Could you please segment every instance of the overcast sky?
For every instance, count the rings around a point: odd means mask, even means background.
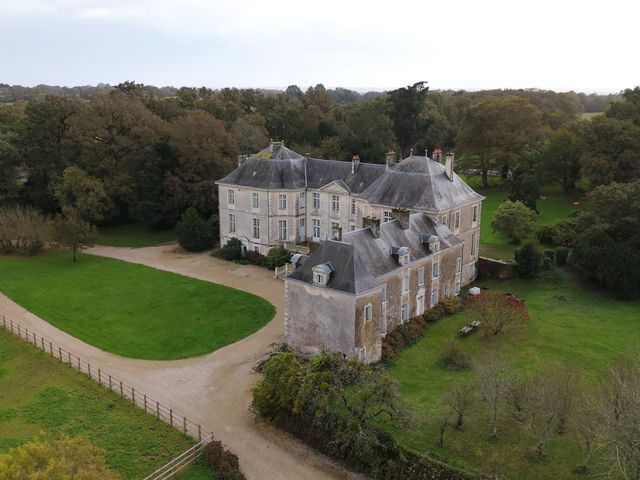
[[[304,87],[321,83],[328,87],[340,86],[358,89],[390,89],[426,79],[433,89],[532,88],[608,92],[640,85],[640,3],[636,0],[579,1],[553,0],[469,0],[415,0],[357,1],[347,0],[0,0],[0,83],[31,85],[39,84],[74,85],[121,82],[128,79],[152,85],[284,88],[292,83]]]

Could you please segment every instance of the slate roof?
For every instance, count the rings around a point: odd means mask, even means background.
[[[459,176],[454,173],[454,180],[450,181],[446,175],[444,165],[425,156],[410,156],[386,170],[381,176],[359,195],[371,204],[418,210],[437,212],[447,210],[483,199],[483,197],[470,188]]]
[[[425,213],[420,212],[410,215],[410,227],[404,231],[397,220],[383,223],[380,228],[380,238],[375,238],[369,228],[344,233],[342,241],[328,240],[322,243],[318,248],[289,278],[314,283],[312,270],[314,266],[330,262],[334,270],[331,274],[327,287],[351,293],[361,293],[380,285],[376,278],[399,268],[398,262],[391,254],[394,247],[409,247],[411,251],[411,261],[431,255],[429,249],[422,241],[422,235],[433,235],[439,238],[442,249],[462,243],[445,225],[436,225]]]
[[[380,164],[365,163],[361,162],[358,167],[355,174],[352,174],[352,163],[345,161],[329,160],[310,158],[307,161],[307,179],[309,188],[317,189],[337,180],[342,180],[353,193],[359,193],[363,191],[378,179],[385,172],[385,166]]]

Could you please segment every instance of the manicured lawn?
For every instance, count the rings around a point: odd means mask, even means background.
[[[106,451],[108,466],[119,473],[123,480],[143,479],[149,474],[189,448],[194,442],[166,424],[145,413],[113,393],[0,328],[0,454],[41,434],[51,435],[54,439],[58,435],[84,436]],[[199,480],[212,477],[212,472],[200,464],[189,468],[179,478],[186,480]]]
[[[175,230],[154,230],[142,224],[137,223],[129,224],[112,227],[104,227],[99,229],[100,237],[97,244],[118,247],[140,247],[156,245],[176,241]]]
[[[481,255],[504,260],[513,260],[513,254],[517,246],[510,244],[508,239],[499,234],[495,233],[491,230],[491,220],[496,209],[507,197],[507,192],[499,186],[492,186],[486,189],[476,187],[476,191],[486,197],[482,204],[481,227],[480,239],[481,243],[480,249]],[[573,204],[582,198],[579,193],[565,194],[559,186],[550,185],[542,188],[543,199],[538,200],[537,207],[541,214],[537,216],[535,229],[553,222],[557,219],[568,217],[571,213],[581,207]]]
[[[528,455],[534,443],[523,428],[517,428],[504,417],[497,441],[489,441],[489,422],[486,411],[475,408],[470,412],[468,425],[461,431],[448,431],[444,448],[437,447],[436,413],[442,409],[443,394],[452,384],[474,378],[473,370],[463,372],[442,367],[438,361],[442,350],[449,341],[455,341],[477,361],[492,343],[477,333],[462,340],[457,335],[457,330],[469,321],[464,314],[456,314],[431,325],[418,343],[401,352],[390,368],[390,373],[399,381],[402,395],[417,419],[417,427],[394,432],[400,441],[418,450],[435,452],[460,465],[489,472],[495,469],[509,479],[582,478],[572,473],[575,466],[582,461],[571,433],[554,437],[548,448],[545,460],[533,459]],[[541,279],[479,282],[479,286],[514,292],[526,300],[531,318],[527,331],[503,335],[499,340],[502,351],[515,370],[533,373],[559,365],[572,365],[581,370],[586,391],[611,362],[640,346],[640,301],[620,301],[580,283],[563,270],[557,269],[542,274]]]
[[[77,264],[72,263],[69,252],[50,252],[31,258],[0,257],[0,290],[16,302],[57,327],[99,348],[121,355],[134,358],[164,360],[190,357],[208,353],[238,340],[254,332],[267,323],[274,315],[274,307],[262,298],[230,288],[126,262],[89,255],[79,255]]]

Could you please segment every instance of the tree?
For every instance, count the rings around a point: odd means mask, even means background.
[[[425,116],[425,111],[426,107],[425,100],[429,89],[424,81],[421,81],[409,86],[397,89],[389,92],[387,100],[388,110],[387,108],[388,115],[391,120],[392,130],[398,143],[402,155],[407,156],[409,151],[425,134],[429,128],[431,123]]]
[[[269,140],[267,132],[263,125],[264,119],[258,115],[253,115],[247,117],[239,118],[233,122],[230,131],[238,144],[240,152],[244,154],[254,153],[262,149],[266,145]]]
[[[456,139],[456,146],[465,157],[467,166],[475,166],[481,171],[483,187],[488,187],[488,170],[493,169],[502,169],[503,173],[519,163],[525,152],[542,138],[542,116],[540,111],[526,100],[518,97],[507,97],[480,102],[469,109],[460,126],[460,130]]]
[[[544,258],[544,253],[541,247],[537,244],[533,242],[528,242],[514,252],[514,258],[517,263],[516,269],[519,276],[526,278],[533,278],[538,274],[543,264]]]
[[[31,207],[10,207],[0,208],[0,252],[6,254],[11,254],[16,253],[26,255],[34,255],[41,250],[46,236],[48,224],[47,218],[39,212]]]
[[[70,249],[73,253],[73,263],[77,261],[76,255],[78,249],[86,246],[92,246],[99,236],[96,228],[81,218],[75,209],[66,207],[63,210],[62,214],[58,214],[53,220],[52,225],[52,237],[54,241]]]
[[[498,291],[486,291],[468,298],[465,307],[465,313],[472,318],[481,322],[481,327],[487,335],[500,335],[506,331],[516,329],[524,326],[529,318],[527,310],[523,300],[516,298],[515,296]]]
[[[349,107],[346,111],[345,127],[339,135],[339,141],[342,149],[351,154],[358,154],[363,162],[385,163],[385,153],[394,145],[394,138],[389,118],[385,114],[386,105],[382,99],[369,102],[356,104]]]
[[[63,172],[61,181],[54,186],[54,194],[62,208],[71,208],[75,209],[80,217],[89,222],[95,223],[103,219],[105,214],[111,207],[111,202],[105,191],[104,187],[101,181],[89,175],[79,167],[73,166],[66,168]]]
[[[565,194],[575,189],[576,182],[579,180],[581,166],[580,162],[581,152],[577,132],[580,127],[578,124],[569,126],[562,127],[552,133],[542,150],[536,169],[539,175],[543,181],[552,181],[561,185]]]
[[[230,238],[227,242],[221,249],[220,253],[223,259],[231,261],[236,260],[242,258],[242,243],[239,239],[235,238]]]
[[[540,187],[534,175],[529,173],[516,171],[511,179],[509,183],[509,194],[508,199],[513,202],[520,201],[526,205],[529,208],[539,214],[537,207],[537,201],[540,197]]]
[[[63,437],[56,440],[45,438],[37,439],[12,449],[0,456],[0,480],[39,480],[52,479],[85,480],[116,480],[120,477],[106,466],[105,451],[95,446],[87,439],[80,437]]]
[[[188,208],[182,216],[181,220],[176,224],[176,233],[179,244],[185,250],[194,252],[206,250],[212,248],[216,237],[212,220],[208,221],[202,218],[194,208]]]
[[[464,417],[469,407],[470,407],[477,401],[477,388],[475,384],[471,383],[457,383],[445,393],[444,401],[449,408],[454,414],[456,419],[455,427],[458,429],[462,428],[464,421]]]
[[[488,408],[490,415],[490,429],[492,438],[497,438],[499,416],[500,412],[503,407],[509,391],[510,375],[510,371],[504,358],[497,348],[492,348],[485,358],[480,362],[477,371],[477,379],[478,391],[481,399]]]
[[[266,260],[266,264],[269,268],[273,269],[283,266],[290,261],[290,256],[288,250],[283,247],[277,246],[270,249],[267,255]]]
[[[491,227],[493,231],[501,234],[508,238],[512,243],[517,244],[532,231],[535,223],[535,213],[523,203],[519,201],[513,202],[507,199],[496,210],[491,221]]]

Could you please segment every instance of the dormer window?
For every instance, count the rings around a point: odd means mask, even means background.
[[[317,265],[312,268],[313,276],[313,284],[322,287],[326,287],[328,283],[330,276],[333,271],[333,269],[330,263],[328,262],[321,264]]]
[[[410,249],[407,247],[392,247],[391,255],[396,259],[399,264],[403,266],[410,264]]]
[[[437,253],[440,249],[440,244],[439,237],[435,235],[425,234],[421,235],[422,242],[428,249],[430,253]]]

